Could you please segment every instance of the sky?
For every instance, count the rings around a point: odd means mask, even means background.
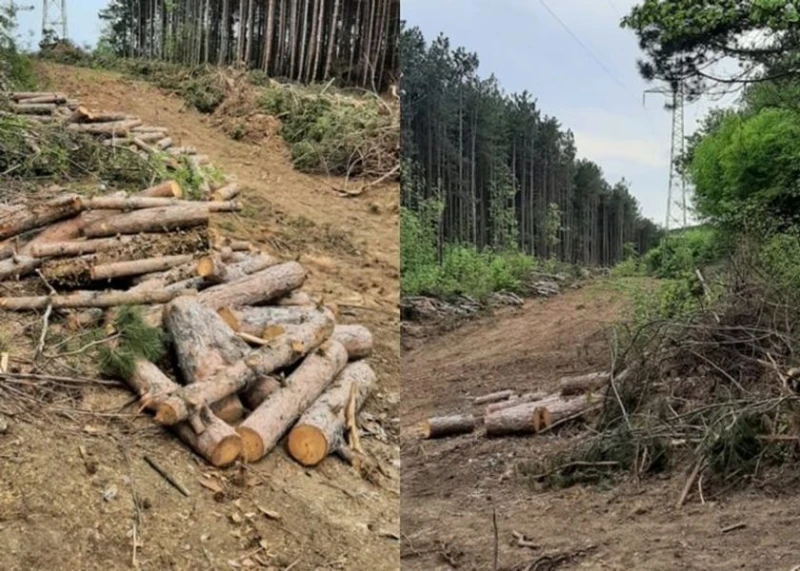
[[[98,16],[99,11],[108,5],[109,0],[67,0],[67,16],[68,34],[71,40],[80,45],[88,44],[94,46],[99,38],[102,30],[102,23]],[[18,15],[18,22],[19,34],[23,47],[35,49],[41,38],[43,0],[13,0],[18,8],[33,6],[34,10],[19,10]],[[0,0],[0,3],[8,5],[8,0]]]
[[[420,27],[428,42],[441,32],[450,38],[452,47],[462,46],[478,54],[480,62],[479,74],[484,77],[495,73],[506,92],[520,92],[527,89],[538,101],[543,112],[559,119],[562,125],[574,132],[579,156],[591,159],[602,167],[607,179],[613,183],[624,177],[631,185],[631,192],[638,199],[643,215],[663,225],[666,217],[672,114],[664,110],[665,96],[649,93],[643,106],[643,91],[657,86],[645,82],[638,74],[636,63],[641,54],[634,33],[619,26],[619,22],[637,0],[401,0],[401,17],[411,26]],[[732,105],[736,97],[728,96],[718,101],[701,101],[685,107],[685,131],[688,136],[711,107]]]

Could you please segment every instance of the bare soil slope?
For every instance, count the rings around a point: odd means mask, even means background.
[[[494,545],[492,511],[497,510],[499,569],[529,570],[560,569],[668,570],[791,569],[800,564],[800,540],[796,532],[800,519],[800,497],[772,497],[765,491],[752,490],[720,498],[706,497],[702,505],[695,490],[682,510],[674,507],[685,481],[685,475],[638,483],[628,481],[609,489],[582,486],[547,492],[537,491],[516,469],[520,463],[561,447],[580,435],[573,432],[518,438],[488,439],[480,433],[435,441],[419,441],[417,424],[432,415],[471,410],[468,398],[508,388],[519,390],[553,389],[559,376],[604,369],[609,363],[607,326],[621,314],[626,301],[620,290],[597,284],[544,301],[529,300],[522,309],[503,311],[440,336],[416,342],[416,348],[403,352],[402,445],[402,569],[425,571],[454,569],[477,570],[492,569]],[[525,535],[531,546],[520,547],[513,532]],[[740,522],[747,526],[726,532],[721,530]]]
[[[378,459],[383,472],[368,480],[334,457],[314,469],[302,469],[279,448],[259,463],[219,471],[196,460],[177,440],[130,406],[130,393],[121,389],[85,389],[76,408],[72,402],[50,404],[35,418],[15,418],[0,441],[0,570],[62,569],[68,571],[131,569],[134,565],[134,533],[138,546],[135,563],[142,570],[249,569],[396,569],[399,553],[399,431],[398,211],[399,191],[393,183],[373,188],[359,198],[340,198],[322,177],[307,176],[292,169],[287,150],[277,136],[260,146],[234,142],[208,124],[207,118],[185,108],[178,98],[165,95],[154,87],[105,72],[44,64],[40,69],[50,88],[76,95],[90,108],[129,112],[152,124],[168,127],[179,145],[194,146],[222,171],[236,176],[249,190],[241,197],[245,207],[236,222],[223,228],[227,235],[247,239],[287,258],[297,257],[312,273],[307,288],[338,307],[344,321],[362,322],[374,332],[377,350],[371,361],[378,374],[379,390],[366,407],[369,435],[362,440],[366,451]],[[190,490],[191,497],[183,497],[142,460],[145,453],[153,456]]]

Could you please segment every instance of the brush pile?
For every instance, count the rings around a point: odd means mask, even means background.
[[[182,186],[172,179],[129,196],[122,192],[92,198],[51,188],[0,206],[0,308],[7,311],[44,311],[44,331],[51,316],[79,328],[105,323],[121,355],[117,370],[161,425],[171,427],[184,442],[215,466],[225,466],[240,458],[253,463],[271,451],[287,431],[289,454],[304,465],[316,465],[332,452],[348,456],[359,447],[356,415],[375,385],[375,373],[362,359],[371,354],[373,342],[370,332],[360,325],[337,325],[334,313],[300,290],[308,274],[298,262],[281,260],[241,242],[217,237],[210,227],[212,214],[236,212],[240,207],[232,200],[241,189],[234,181],[210,188],[203,200],[184,200]],[[13,93],[13,111],[41,121],[60,121],[70,129],[87,132],[115,145],[124,140],[141,152],[161,152],[170,146],[165,130],[141,126],[141,120],[115,113],[92,113],[58,94]],[[155,355],[125,350],[130,306],[137,306],[138,336],[156,338],[167,332],[176,358],[162,369],[150,360]],[[175,381],[164,371],[174,371]]]

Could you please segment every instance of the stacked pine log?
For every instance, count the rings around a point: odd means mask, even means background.
[[[216,467],[228,465],[240,458],[253,463],[268,454],[286,433],[289,454],[303,465],[314,466],[333,453],[353,458],[346,437],[358,448],[356,416],[376,384],[375,373],[364,360],[373,350],[371,331],[361,325],[338,325],[334,313],[300,290],[308,276],[301,263],[284,261],[241,242],[215,237],[208,224],[212,213],[237,212],[238,184],[227,184],[203,201],[184,200],[180,185],[172,180],[128,196],[123,193],[91,198],[65,192],[0,207],[0,288],[41,294],[0,298],[0,308],[9,311],[45,310],[45,314],[63,316],[67,323],[79,328],[102,323],[113,329],[119,306],[142,305],[146,323],[166,329],[174,346],[176,380],[171,378],[155,364],[140,357],[126,380],[160,424],[171,428],[181,440]],[[64,118],[72,126],[106,125],[91,132],[116,136],[119,120],[130,135],[136,121],[105,113],[99,122],[58,94],[14,94],[17,112]],[[62,107],[73,112],[68,118]]]
[[[512,390],[504,390],[477,397],[472,401],[475,406],[485,406],[483,414],[461,414],[429,418],[422,426],[423,438],[437,438],[472,433],[483,423],[485,435],[489,437],[524,434],[537,434],[569,421],[579,419],[602,403],[612,375],[608,371],[560,378],[558,391],[553,393],[538,391],[519,394]],[[628,373],[624,372],[616,377],[621,382]]]
[[[17,92],[10,95],[11,103],[10,113],[34,122],[65,125],[71,131],[88,134],[103,139],[103,145],[126,149],[145,158],[156,153],[162,153],[170,166],[177,167],[179,159],[184,158],[195,176],[201,181],[200,185],[205,195],[214,192],[216,200],[227,200],[233,197],[225,195],[228,188],[213,190],[202,167],[209,164],[208,156],[197,154],[197,150],[191,147],[176,145],[167,128],[145,124],[139,117],[124,113],[90,111],[79,102],[60,93],[34,92]]]

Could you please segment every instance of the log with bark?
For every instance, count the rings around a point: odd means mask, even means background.
[[[239,208],[233,203],[222,202],[216,203],[207,203],[197,202],[183,205],[139,210],[104,218],[86,225],[83,229],[83,235],[89,238],[109,237],[119,234],[133,234],[153,232],[167,232],[172,230],[189,228],[208,225],[210,211],[234,211]]]
[[[281,259],[262,253],[248,257],[245,261],[232,265],[227,264],[224,256],[220,253],[216,252],[202,258],[197,262],[196,271],[197,275],[203,278],[210,284],[216,284],[234,281],[281,263]]]
[[[57,106],[51,103],[43,103],[39,104],[35,103],[20,103],[11,105],[11,111],[20,115],[51,115],[55,110]]]
[[[136,193],[136,196],[149,197],[182,198],[183,198],[184,193],[179,183],[174,180],[169,180]]]
[[[568,396],[580,394],[590,391],[601,389],[606,386],[610,378],[610,373],[606,372],[597,372],[583,375],[566,377],[560,379],[559,386],[562,396]]]
[[[513,390],[503,390],[478,397],[476,397],[473,401],[475,405],[480,405],[489,404],[505,400],[507,400],[512,397],[516,394]]]
[[[193,256],[189,254],[184,255],[166,256],[130,261],[118,262],[96,265],[91,268],[91,279],[96,280],[111,279],[162,271],[184,264],[191,262]]]
[[[0,280],[11,279],[17,279],[32,273],[42,265],[43,260],[23,255],[15,255],[0,262]]]
[[[242,438],[244,461],[255,462],[272,450],[282,436],[292,425],[319,397],[345,367],[347,363],[347,353],[342,345],[334,341],[329,341],[305,358],[298,368],[286,379],[286,383],[253,411],[237,430]]]
[[[34,244],[30,249],[31,256],[37,258],[60,257],[71,257],[100,252],[116,250],[123,245],[132,241],[137,237],[133,236],[119,236],[119,237],[85,240],[58,241],[54,242],[45,242]]]
[[[334,321],[329,314],[320,313],[318,318],[292,328],[265,343],[261,349],[250,353],[245,362],[254,371],[256,378],[252,385],[244,394],[245,402],[251,409],[255,408],[272,394],[277,387],[274,372],[293,364],[299,360],[305,355],[319,347],[331,337],[334,329]]]
[[[522,404],[541,400],[547,397],[548,393],[541,391],[522,394],[522,395],[513,397],[507,401],[496,402],[488,405],[485,410],[487,415],[492,413],[498,411]]]
[[[77,291],[69,294],[63,295],[17,297],[0,297],[0,308],[12,311],[20,311],[44,309],[49,305],[55,308],[73,308],[112,307],[124,305],[144,305],[160,303],[166,303],[181,295],[197,295],[194,291],[173,292],[153,291],[143,292],[111,291],[107,292],[97,291]]]
[[[114,210],[127,211],[175,206],[194,206],[199,203],[172,197],[157,197],[143,196],[119,197],[104,196],[83,200],[84,207],[88,210]],[[207,205],[211,211],[215,210],[214,205]]]
[[[371,355],[374,343],[372,334],[369,329],[362,325],[336,325],[331,338],[341,343],[347,350],[350,360],[356,360],[365,358]]]
[[[303,266],[296,262],[288,262],[274,266],[229,283],[217,285],[203,291],[200,296],[202,303],[216,310],[222,307],[237,307],[260,304],[286,295],[302,286],[307,275]]]
[[[92,123],[73,123],[68,126],[69,130],[96,135],[111,136],[123,134],[127,134],[132,128],[142,124],[141,120],[137,119],[126,119],[126,120]]]
[[[219,316],[214,311],[202,306],[194,298],[177,298],[167,305],[164,312],[164,324],[172,337],[180,370],[187,384],[211,382],[226,376],[229,369],[242,361],[250,351],[246,343],[238,339]],[[243,416],[243,408],[238,398],[232,395],[217,403],[211,404],[211,409],[220,417],[229,422],[235,422]]]
[[[82,199],[76,195],[66,195],[45,202],[41,204],[31,206],[25,205],[18,205],[5,208],[0,210],[0,239],[8,238],[29,230],[42,227],[62,219],[72,217],[83,209]]]
[[[314,306],[303,307],[299,306],[284,307],[274,306],[264,306],[262,307],[250,307],[234,308],[226,307],[220,308],[216,311],[234,332],[265,338],[264,333],[267,328],[276,325],[299,325],[317,320],[323,315],[332,321],[334,317],[327,309]]]
[[[239,184],[235,182],[233,182],[214,191],[210,198],[214,201],[225,201],[230,200],[236,197],[241,191]]]
[[[473,432],[477,425],[477,420],[472,414],[465,415],[455,415],[440,417],[434,417],[429,419],[423,424],[422,431],[423,438],[431,439],[466,434]]]
[[[375,387],[376,377],[372,368],[363,361],[347,365],[334,382],[314,403],[310,408],[303,413],[300,419],[290,432],[287,439],[287,446],[290,456],[305,466],[315,466],[329,455],[344,449],[348,446],[345,439],[346,419],[346,409],[351,398],[355,399],[354,406],[355,411],[360,410]]]
[[[232,464],[241,454],[242,450],[241,438],[233,428],[206,408],[201,411],[200,418],[204,429],[198,435],[187,421],[174,426],[174,430],[182,440],[201,456],[215,466],[222,467]],[[133,373],[126,381],[133,390],[141,399],[144,406],[153,409],[155,403],[181,387],[171,380],[153,363],[141,358],[135,362]]]
[[[602,395],[587,394],[571,398],[565,398],[558,394],[548,396],[541,400],[525,403],[495,412],[486,416],[484,420],[487,436],[500,436],[514,434],[537,433],[566,418],[587,411],[602,400]]]

